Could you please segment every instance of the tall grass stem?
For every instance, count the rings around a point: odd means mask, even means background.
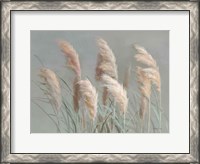
[[[161,100],[161,90],[160,92],[160,118],[159,122],[160,120],[160,125],[159,130],[160,128],[160,134],[162,131],[162,113]]]
[[[148,134],[150,132],[150,128],[151,120],[151,100],[149,96],[149,111],[148,124]]]

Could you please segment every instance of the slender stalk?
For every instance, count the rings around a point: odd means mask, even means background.
[[[143,130],[144,119],[142,119],[141,122],[141,129],[140,130],[142,131],[140,131],[142,134]]]
[[[93,131],[93,120],[91,118],[91,134]]]
[[[61,109],[61,111],[62,115],[64,119],[66,127],[68,127],[69,123],[69,121],[70,120],[66,119],[66,117],[63,112]]]
[[[113,113],[113,119],[115,119],[115,108],[114,106]]]
[[[151,101],[149,96],[149,111],[148,124],[148,134],[150,132],[150,128],[151,120]]]
[[[161,90],[160,92],[160,99],[159,104],[160,102],[159,106],[160,104],[160,111],[159,115],[160,113],[159,117],[160,115],[160,119],[159,122],[160,120],[160,125],[159,130],[160,128],[160,134],[162,131],[162,113],[161,100]]]
[[[75,117],[76,117],[77,130],[78,133],[80,129],[79,128],[81,127],[78,126],[79,124],[78,112],[77,112]]]
[[[32,102],[40,108],[42,112],[44,112],[52,121],[56,126],[59,133],[60,132],[61,132],[60,128],[54,119],[52,119],[52,117],[39,105],[33,101]]]
[[[44,95],[48,98],[46,99],[49,99],[49,103],[50,103],[53,109],[53,111],[56,116],[58,129],[57,129],[59,133],[61,132],[60,128],[60,124],[58,115],[59,113],[56,108],[54,104],[50,101],[50,96],[49,98],[48,94],[46,94]]]
[[[156,97],[157,105],[157,106],[159,109],[159,130],[161,134],[162,128],[162,112],[161,99],[161,90],[159,94],[159,100],[157,94],[159,92],[155,93],[157,92],[153,89],[155,97]]]
[[[103,122],[102,125],[100,132],[103,132],[104,124],[105,126],[106,122],[111,114],[113,113],[111,111],[106,117]]]
[[[58,127],[60,127],[60,126],[59,115],[58,117],[59,112],[55,109],[54,105],[50,102],[50,105],[51,103],[55,116],[56,114],[57,123]],[[61,132],[60,128],[59,129],[58,132]]]
[[[111,128],[114,133],[114,125],[115,113],[115,106],[113,110],[113,115],[112,124],[111,126],[113,127]]]
[[[82,126],[84,130],[86,127],[85,117],[85,113],[83,109],[82,112]]]
[[[113,100],[113,107],[114,105],[113,112],[113,118],[111,120],[111,131],[114,132],[114,121],[116,114],[116,110],[115,112],[116,108],[115,110],[116,104],[115,100]]]
[[[124,134],[125,132],[125,111],[123,115],[124,115]]]

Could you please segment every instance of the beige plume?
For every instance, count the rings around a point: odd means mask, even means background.
[[[114,54],[108,45],[106,41],[100,38],[100,39],[97,40],[98,48],[99,46],[99,51],[100,51],[97,58],[96,73],[96,80],[101,81],[102,81],[101,78],[103,74],[105,74],[113,78],[114,79],[118,79],[118,77],[116,61]],[[102,101],[103,99],[103,105],[106,105],[106,101],[107,101],[109,95],[106,87],[104,87],[103,90]]]
[[[129,84],[131,73],[131,64],[127,69],[125,73],[123,84],[123,86],[126,90],[127,89]]]
[[[155,68],[157,68],[157,66],[156,62],[151,55],[152,54],[150,54],[142,47],[138,45],[134,45],[135,50],[136,49],[138,54],[137,54],[134,56],[136,60],[137,61],[141,63],[149,66]]]
[[[59,81],[55,73],[51,70],[46,68],[41,68],[43,69],[40,69],[39,75],[43,80],[43,84],[46,86],[47,90],[45,93],[46,93],[49,98],[51,103],[54,107],[57,110],[55,111],[59,111],[59,110],[61,106],[61,90]]]
[[[82,80],[78,82],[80,89],[81,96],[84,101],[85,104],[89,111],[90,118],[93,120],[95,119],[97,111],[97,107],[98,95],[95,88],[94,88],[91,83],[87,78],[86,80]]]
[[[145,72],[143,68],[139,67],[136,68],[137,79],[139,84],[140,84],[139,88],[141,95],[140,113],[140,118],[143,119],[147,109],[147,100],[150,100],[151,92],[151,81]]]
[[[99,52],[97,60],[96,73],[96,79],[99,80],[100,80],[102,75],[105,74],[106,74],[115,79],[118,79],[117,70],[116,60],[114,55],[112,51],[105,40],[101,39],[98,39],[97,43],[99,47],[100,52]]]
[[[137,67],[136,69],[137,79],[139,84],[140,82],[140,86],[139,89],[142,95],[148,99],[150,98],[151,92],[151,81],[148,77],[143,68],[139,67]]]
[[[80,98],[79,91],[79,87],[78,82],[80,81],[81,77],[81,71],[79,57],[76,51],[71,44],[65,41],[60,40],[59,42],[58,40],[58,44],[61,50],[65,55],[67,58],[68,62],[68,66],[74,71],[76,75],[74,79],[73,86],[73,99],[74,111],[77,112],[78,112],[79,108],[79,102]]]
[[[153,58],[143,47],[136,45],[134,45],[135,49],[136,49],[138,54],[137,54],[134,56],[136,60],[137,61],[150,67],[146,68],[145,69],[144,67],[143,72],[145,72],[146,76],[151,80],[151,82],[155,84],[157,88],[157,91],[160,92],[161,90],[161,80],[160,76],[159,67],[158,67],[156,62]]]
[[[71,44],[65,41],[58,41],[58,44],[62,52],[64,53],[68,60],[68,65],[76,74],[76,75],[80,77],[81,75],[81,70],[80,66],[79,57],[76,51]]]
[[[102,61],[100,65],[99,63],[99,65],[96,69],[96,79],[99,80],[101,79],[102,74],[106,74],[115,79],[117,79],[117,70],[115,69],[113,69],[113,65],[108,62]]]
[[[140,114],[140,118],[143,119],[146,112],[147,106],[147,99],[149,103],[149,109],[148,128],[148,133],[150,130],[151,110],[150,103],[151,105],[151,100],[150,102],[151,96],[151,89],[152,83],[155,84],[156,87],[158,92],[161,94],[161,81],[159,69],[156,62],[153,58],[143,47],[136,45],[134,46],[137,51],[137,54],[134,56],[136,60],[137,61],[149,67],[145,68],[137,67],[136,71],[138,80],[138,83],[140,83],[140,85],[139,89],[142,97],[141,96]]]
[[[109,94],[111,94],[115,100],[116,102],[119,106],[121,112],[124,113],[126,112],[128,104],[127,92],[126,91],[123,87],[123,86],[118,83],[118,81],[105,74],[103,75],[102,76],[102,80],[104,85],[107,89]]]
[[[144,68],[143,70],[148,78],[152,81],[153,84],[154,82],[155,86],[156,84],[157,90],[159,93],[161,89],[160,86],[161,88],[161,83],[159,70],[152,68]]]

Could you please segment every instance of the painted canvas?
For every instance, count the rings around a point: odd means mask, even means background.
[[[128,31],[31,31],[31,53],[31,110],[30,114],[31,122],[30,132],[33,133],[169,133],[169,35],[169,31]]]

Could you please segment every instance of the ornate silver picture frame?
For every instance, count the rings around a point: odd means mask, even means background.
[[[1,150],[0,163],[35,163],[52,162],[56,163],[79,162],[120,162],[118,163],[128,162],[139,163],[137,162],[164,163],[199,163],[199,89],[199,15],[199,11],[200,3],[197,1],[187,1],[165,2],[159,1],[149,2],[129,1],[117,2],[113,1],[101,2],[89,2],[71,1],[59,2],[27,1],[4,1],[1,2],[1,78],[1,129]],[[189,153],[180,154],[178,153],[140,153],[136,154],[130,153],[124,153],[112,154],[106,153],[102,154],[92,153],[82,154],[74,153],[70,154],[52,153],[33,153],[29,154],[25,152],[23,153],[12,153],[11,148],[11,142],[12,138],[11,131],[11,124],[12,120],[11,113],[12,108],[11,103],[11,81],[13,74],[11,70],[12,51],[11,50],[11,36],[13,32],[11,29],[11,18],[12,12],[17,12],[22,10],[26,11],[35,10],[44,10],[42,11],[51,10],[55,11],[64,10],[102,10],[102,12],[105,10],[119,10],[122,12],[128,10],[138,10],[142,11],[149,10],[166,11],[170,13],[172,11],[189,11],[189,38],[190,42],[189,47],[190,55],[189,60],[189,76],[190,90],[189,95],[190,99],[188,100],[190,105],[189,120]]]

